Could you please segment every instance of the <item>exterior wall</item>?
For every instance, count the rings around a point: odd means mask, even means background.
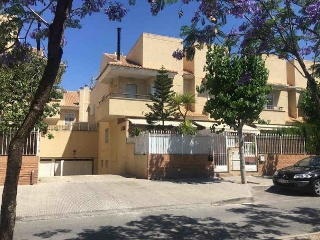
[[[182,48],[181,39],[177,38],[163,36],[145,33],[142,34],[143,40],[143,47],[142,51],[143,55],[143,59],[142,66],[146,68],[159,69],[163,66],[167,69],[175,71],[178,71],[178,73],[182,74],[183,66],[183,61],[178,61],[172,57],[172,53],[178,48]]]
[[[202,113],[203,111],[204,106],[208,98],[208,94],[207,93],[203,93],[201,94],[197,93],[195,89],[196,87],[201,85],[201,83],[205,77],[205,73],[203,70],[204,67],[206,62],[206,57],[207,49],[205,46],[204,49],[200,51],[196,51],[194,58],[194,72],[195,76],[194,87],[194,94],[196,95],[195,112]]]
[[[183,70],[185,70],[191,73],[194,73],[194,63],[193,59],[192,61],[190,61],[185,58],[183,58]]]
[[[287,65],[286,61],[278,58],[277,56],[273,55],[269,55],[266,59],[265,63],[267,68],[269,69],[269,74],[268,83],[271,84],[279,84],[286,85],[287,83],[287,73],[286,71]]]
[[[126,58],[131,61],[136,63],[142,66],[143,66],[143,53],[142,55],[143,47],[143,40],[144,35],[141,35],[135,44],[129,52]]]
[[[99,141],[98,174],[125,174],[126,172],[127,151],[126,146],[127,129],[128,129],[127,123],[128,122],[116,119],[109,122],[101,123],[99,127]],[[105,130],[108,129],[108,135],[109,141],[105,143]]]
[[[298,106],[297,108],[298,103],[299,95],[301,95],[294,90],[288,92],[288,113],[289,117],[293,118],[297,118],[298,116]]]
[[[90,93],[89,88],[88,86],[84,86],[86,87],[80,89],[79,92],[80,96],[79,107],[79,112],[78,121],[81,122],[88,122],[88,114],[87,110],[89,105],[90,97]]]
[[[97,120],[95,117],[97,108],[99,104],[99,103],[103,98],[105,95],[106,97],[109,92],[109,87],[107,84],[101,83],[97,83],[97,85],[91,90],[90,97],[90,102],[89,106],[90,110],[89,115],[94,117],[96,122]]]
[[[115,61],[106,54],[104,54],[103,53],[102,58],[100,65],[100,71],[102,72],[110,61],[111,62]]]
[[[127,144],[127,151],[126,149],[127,156],[126,163],[127,161],[126,169],[126,173],[132,175],[133,175],[137,178],[147,179],[147,171],[148,155],[135,155],[134,152],[134,144]]]
[[[289,114],[285,111],[281,110],[263,110],[260,115],[260,118],[267,121],[270,120],[270,124],[282,124],[284,125],[287,119],[288,115]]]
[[[148,155],[148,179],[176,178],[184,178],[205,177],[213,176],[212,163],[208,161],[208,155]]]
[[[262,154],[266,157],[264,162],[259,161],[258,166],[258,173],[263,176],[264,175],[273,175],[274,172],[278,169],[280,169],[284,167],[292,165],[301,159],[306,157],[310,155],[287,155],[269,154]]]
[[[23,156],[22,159],[22,164],[18,184],[21,185],[27,185],[36,184],[38,181],[38,169],[39,157],[37,156]],[[0,185],[3,185],[5,180],[7,161],[7,156],[0,156]],[[33,174],[31,173],[33,170]]]
[[[297,87],[303,88],[306,88],[307,84],[307,79],[299,73],[299,71],[292,66],[291,70],[294,70],[294,75],[293,73],[295,85]],[[297,61],[293,60],[290,62],[295,65],[301,71],[302,71],[300,66],[299,65]],[[306,66],[308,70],[312,64],[312,62],[310,61],[304,61],[304,62]],[[290,64],[289,62],[288,64]]]
[[[98,156],[97,151],[98,153],[98,133],[95,131],[77,131],[63,130],[59,131],[53,131],[54,139],[49,139],[46,137],[40,137],[40,150],[39,154],[40,158],[97,158]]]
[[[108,122],[99,122],[99,129],[98,136],[99,134],[98,141],[98,158],[97,169],[96,169],[98,174],[104,174],[111,173],[112,171],[113,165],[111,161],[111,153],[110,140],[111,142],[110,133],[110,126]],[[108,132],[108,134],[107,138],[106,135]],[[106,129],[108,131],[107,132],[106,134]]]
[[[178,93],[183,93],[183,80],[182,76],[183,72],[183,61],[178,61],[172,57],[172,53],[177,49],[182,48],[181,39],[151,34],[145,33],[142,34],[143,40],[143,48],[142,52],[143,56],[143,62],[142,66],[146,68],[159,69],[163,66],[167,69],[173,71],[177,71],[178,73],[173,80],[173,86],[172,90]],[[131,55],[129,53],[128,57]]]

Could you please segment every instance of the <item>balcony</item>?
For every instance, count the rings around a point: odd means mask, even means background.
[[[151,104],[151,102],[148,95],[143,95],[133,94],[135,95],[124,93],[112,93],[102,98],[98,105],[96,109],[95,118],[96,121],[107,121],[114,118],[122,117],[126,116],[137,117],[143,117],[149,110],[146,104],[148,103]]]

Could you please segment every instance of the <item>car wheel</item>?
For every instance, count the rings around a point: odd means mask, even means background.
[[[320,196],[320,179],[318,179],[314,181],[313,184],[313,191],[314,195],[319,196]]]

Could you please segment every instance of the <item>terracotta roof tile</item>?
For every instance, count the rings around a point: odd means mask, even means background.
[[[109,63],[108,61],[108,65],[115,65],[127,67],[134,68],[144,69],[153,70],[157,71],[159,69],[151,68],[144,67],[132,61],[128,60],[127,60],[125,56],[120,56],[120,60],[117,60],[117,56],[114,54],[104,54],[107,56],[111,59],[112,59]],[[168,72],[177,73],[177,71],[173,71],[173,70],[166,69]]]
[[[63,99],[61,103],[61,106],[68,107],[79,107],[79,103],[80,99],[79,93],[74,91],[65,91],[63,95]]]

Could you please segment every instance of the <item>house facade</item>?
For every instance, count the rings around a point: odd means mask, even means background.
[[[134,154],[133,147],[128,141],[135,127],[146,128],[145,115],[149,110],[146,104],[151,103],[148,96],[152,94],[154,81],[158,70],[163,66],[168,72],[169,77],[173,78],[173,90],[178,93],[190,93],[196,95],[196,101],[191,107],[191,112],[188,117],[200,128],[209,128],[213,121],[203,110],[208,97],[207,93],[197,94],[196,87],[206,78],[203,69],[206,59],[206,49],[196,52],[193,60],[189,61],[185,59],[178,61],[171,56],[176,49],[182,49],[182,39],[143,33],[129,52],[126,57],[115,54],[103,54],[100,69],[100,73],[90,95],[89,117],[99,124],[98,174],[124,174],[129,173],[141,177],[146,177],[146,173],[142,171],[152,165],[152,161],[148,160],[146,156]],[[268,96],[269,101],[260,116],[266,124],[256,123],[256,129],[247,127],[246,132],[257,133],[261,129],[275,129],[280,127],[292,125],[294,121],[302,121],[302,114],[297,107],[301,90],[306,87],[306,81],[293,66],[294,62],[289,63],[274,56],[265,56],[266,65],[269,70],[269,77],[268,82],[272,87],[272,91]],[[174,126],[178,123],[167,123]],[[202,167],[206,167],[205,163]]]
[[[60,108],[60,112],[54,116],[45,120],[49,126],[49,133],[53,135],[52,140],[46,136],[39,136],[39,149],[37,154],[39,157],[39,177],[77,175],[89,175],[97,173],[96,169],[93,168],[96,166],[98,147],[98,133],[96,123],[88,121],[88,110],[90,95],[90,90],[88,86],[86,86],[76,91],[67,91],[63,93],[63,97],[59,102]]]
[[[189,106],[190,112],[187,117],[200,129],[209,129],[215,119],[211,119],[204,111],[204,105],[209,97],[207,93],[197,94],[196,87],[206,78],[203,69],[206,59],[206,49],[196,52],[192,61],[185,60],[178,61],[171,56],[176,49],[182,49],[182,39],[151,34],[143,33],[126,56],[104,53],[102,57],[99,74],[94,85],[90,87],[86,86],[76,91],[66,91],[60,101],[60,113],[45,120],[49,125],[49,131],[54,135],[53,139],[38,134],[34,154],[24,156],[24,164],[31,163],[22,167],[23,184],[40,177],[88,174],[131,174],[141,178],[152,178],[152,176],[162,176],[164,171],[171,171],[171,175],[179,176],[185,166],[187,176],[210,175],[213,167],[208,159],[209,152],[202,152],[193,156],[181,155],[166,155],[138,153],[132,137],[137,129],[146,129],[147,125],[145,115],[149,110],[146,104],[151,104],[150,97],[154,90],[153,85],[159,70],[162,66],[168,71],[168,75],[173,79],[173,90],[177,93],[190,93],[195,95],[197,101]],[[269,101],[262,112],[260,117],[266,124],[256,122],[256,128],[245,126],[244,132],[251,134],[258,134],[261,129],[273,129],[291,125],[296,121],[301,121],[303,114],[297,107],[301,91],[306,88],[306,81],[294,67],[295,61],[289,62],[279,59],[275,56],[265,56],[266,65],[269,70],[269,77],[268,82],[272,87],[272,91],[268,96]],[[216,162],[215,171],[224,172],[237,171],[237,159],[230,159],[227,147],[229,143],[225,140],[221,145],[225,152],[219,155]],[[253,157],[248,169],[257,172],[261,171],[262,167]],[[0,172],[4,172],[6,156],[0,156]],[[179,121],[169,121],[165,123],[169,128],[180,125]],[[254,146],[254,142],[247,145]]]
[[[88,118],[88,110],[90,90],[88,85],[76,91],[65,91],[61,100],[53,101],[60,104],[60,112],[54,116],[50,117],[45,120],[48,124],[48,133],[52,134],[53,138],[51,139],[47,136],[43,135],[36,130],[31,133],[25,145],[20,176],[19,180],[19,184],[33,184],[37,183],[39,177],[97,174],[96,164],[98,155],[98,134],[96,122],[90,122]],[[0,182],[1,186],[4,182],[7,159],[7,153],[8,145],[13,134],[9,132],[0,134]]]

